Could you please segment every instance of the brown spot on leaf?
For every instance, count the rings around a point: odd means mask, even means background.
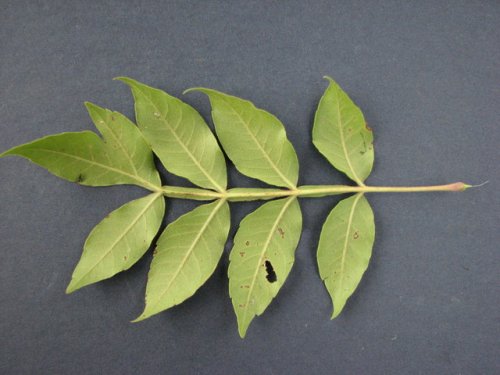
[[[115,121],[115,117],[113,113],[111,116],[111,120],[114,121]]]
[[[239,252],[240,256],[243,257],[245,256],[245,252]]]
[[[126,261],[127,260],[127,256],[125,256],[122,258]]]
[[[280,227],[277,229],[282,239],[283,238],[284,238],[285,233],[281,227]]]
[[[77,183],[82,183],[84,181],[85,177],[83,174],[79,174],[75,180],[74,182]]]
[[[239,304],[240,309],[241,308],[244,308],[245,306],[245,304]]]
[[[355,240],[359,238],[359,234],[356,230],[353,235],[353,239],[355,239]]]
[[[250,244],[249,240],[248,242],[247,240],[245,243],[246,246],[249,246]]]
[[[368,131],[372,131],[372,128],[369,126],[367,122],[365,122],[365,127]]]

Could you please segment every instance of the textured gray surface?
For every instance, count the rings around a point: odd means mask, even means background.
[[[327,83],[320,78],[327,73],[336,79],[363,109],[375,135],[376,164],[368,184],[429,184],[461,180],[475,184],[489,179],[491,184],[463,194],[379,195],[369,197],[375,211],[377,235],[372,262],[359,288],[339,318],[330,322],[331,305],[317,274],[315,251],[322,222],[339,197],[302,201],[304,228],[293,271],[278,297],[263,316],[253,322],[246,340],[239,339],[227,289],[227,253],[212,278],[195,296],[182,305],[140,324],[129,323],[141,310],[149,255],[126,273],[66,297],[64,292],[88,231],[110,211],[143,192],[134,187],[86,188],[64,182],[22,159],[12,158],[0,160],[0,374],[492,374],[500,372],[499,355],[499,166],[500,3],[493,1],[422,1],[405,4],[399,1],[285,2],[135,2],[5,1],[0,2],[0,150],[52,133],[93,129],[82,104],[87,99],[133,116],[133,105],[128,89],[111,78],[125,74],[180,96],[183,89],[200,84],[245,97],[277,115],[284,122],[301,164],[300,184],[347,183],[312,147],[310,135],[314,108]],[[195,206],[191,202],[169,201],[167,221]],[[238,221],[258,204],[233,204],[233,234]],[[208,102],[200,94],[183,97],[209,118]],[[231,171],[231,186],[255,184]],[[164,173],[167,183],[185,184],[182,180]]]

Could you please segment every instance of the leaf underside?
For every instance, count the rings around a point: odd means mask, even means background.
[[[139,260],[149,247],[161,224],[163,218],[165,207],[164,199],[161,193],[154,193],[144,197],[127,203],[111,213],[92,230],[85,243],[82,256],[73,274],[72,279],[67,289],[68,294],[84,286],[112,277],[117,273],[128,269]]]
[[[144,197],[128,202],[112,212],[93,229],[86,240],[81,258],[75,269],[67,293],[112,276],[131,267],[146,252],[159,229],[165,212],[164,191],[178,193],[178,197],[205,200],[221,196],[225,198],[199,206],[168,225],[158,239],[148,276],[144,312],[134,321],[140,321],[185,301],[201,287],[215,270],[224,249],[230,227],[230,210],[226,199],[237,201],[276,199],[265,203],[241,220],[230,255],[229,275],[229,292],[237,319],[239,335],[244,337],[252,320],[263,313],[282,287],[292,267],[302,228],[302,216],[297,197],[292,193],[296,190],[299,168],[296,152],[287,138],[284,126],[274,115],[256,107],[249,101],[206,88],[190,89],[206,94],[210,100],[215,130],[222,147],[240,173],[277,187],[268,191],[234,188],[227,190],[227,173],[225,159],[217,140],[204,120],[194,108],[165,92],[125,77],[119,77],[130,88],[134,97],[137,126],[123,115],[90,103],[85,103],[89,114],[103,138],[91,131],[64,133],[49,136],[9,149],[0,156],[17,155],[28,159],[63,179],[89,186],[106,186],[118,184],[134,184],[154,192]],[[375,236],[373,213],[364,195],[360,193],[340,201],[331,211],[322,228],[317,254],[319,271],[333,302],[332,319],[340,313],[359,283],[368,265]],[[360,110],[338,84],[328,77],[329,84],[320,101],[315,115],[312,136],[314,145],[333,166],[361,186],[372,170],[374,157],[373,135]],[[187,179],[201,188],[215,190],[226,195],[200,189],[169,186],[162,189],[160,176],[154,165],[153,151],[169,172]],[[326,195],[321,186],[303,186],[312,198]]]
[[[198,186],[219,191],[224,191],[227,184],[226,164],[221,150],[214,136],[203,119],[196,110],[187,104],[161,90],[153,88],[129,78],[123,77],[118,79],[130,86],[135,100],[135,107],[137,124],[145,138],[166,169],[172,173],[185,178]]]
[[[332,319],[338,316],[344,307],[347,300],[355,290],[368,266],[375,236],[375,227],[372,209],[363,194],[359,193],[339,202],[326,219],[321,232],[318,248],[317,257],[320,275],[332,299],[334,307]]]
[[[248,326],[256,315],[261,315],[276,295],[288,276],[294,261],[294,253],[300,237],[302,226],[302,216],[297,198],[292,197],[269,202],[264,204],[255,211],[246,216],[242,221],[236,234],[230,256],[230,263],[228,272],[229,280],[229,292],[238,322],[238,329],[241,337],[245,336]]]
[[[335,168],[345,173],[348,177],[359,185],[363,185],[363,181],[367,178],[372,169],[374,157],[372,130],[368,126],[361,111],[335,81],[328,77],[329,85],[321,99],[315,115],[313,130],[313,142],[316,147]]]
[[[15,155],[24,157],[45,168],[53,174],[66,180],[89,186],[106,186],[118,184],[133,184],[145,187],[161,186],[160,177],[154,166],[152,152],[145,142],[136,126],[124,116],[89,103],[87,103],[88,110],[97,127],[103,135],[103,139],[94,133],[89,131],[63,133],[49,136],[15,147],[5,152],[1,156]]]
[[[230,227],[230,218],[229,207],[226,201],[219,200],[198,207],[169,224],[158,240],[149,272],[146,290],[146,306],[144,312],[134,321],[140,321],[180,303],[194,294],[197,289],[203,285],[216,268],[223,251]]]
[[[195,90],[205,93],[209,98],[212,108],[212,116],[217,135],[225,151],[238,170],[243,174],[260,180],[272,185],[295,189],[298,179],[298,159],[292,144],[288,141],[283,124],[273,115],[261,109],[256,108],[251,102],[210,89],[202,88],[196,88],[187,91]]]

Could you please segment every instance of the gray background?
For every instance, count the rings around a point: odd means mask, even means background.
[[[292,273],[280,293],[263,316],[254,321],[245,340],[239,339],[227,289],[227,252],[213,276],[192,299],[169,311],[139,324],[128,323],[141,312],[150,254],[124,274],[66,297],[64,291],[88,233],[109,211],[145,193],[136,187],[86,188],[63,181],[19,157],[0,160],[0,372],[6,374],[499,374],[499,277],[499,159],[500,5],[498,1],[366,1],[208,2],[56,1],[34,2],[0,1],[0,151],[51,133],[94,129],[82,104],[87,99],[134,117],[129,89],[111,78],[125,74],[179,96],[185,88],[203,85],[248,98],[282,119],[301,162],[300,184],[326,184],[349,183],[314,150],[310,138],[314,110],[326,84],[321,77],[326,74],[335,78],[363,110],[375,134],[376,163],[368,184],[417,185],[463,181],[476,184],[490,179],[490,185],[461,194],[369,195],[375,212],[377,233],[372,260],[364,279],[339,318],[330,322],[331,304],[317,273],[315,253],[322,222],[340,197],[301,201],[305,224]],[[176,200],[168,203],[167,222],[192,208],[195,203]],[[248,203],[232,205],[233,237],[238,221],[259,204]],[[210,123],[208,102],[201,94],[189,94],[182,98],[197,107]],[[231,186],[258,186],[257,182],[241,177],[231,168]],[[188,184],[183,180],[163,172],[165,183]]]

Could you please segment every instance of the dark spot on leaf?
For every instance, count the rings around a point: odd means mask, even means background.
[[[114,121],[115,121],[115,117],[113,113],[111,116],[111,120]]]
[[[243,257],[244,257],[245,253],[246,252],[239,252],[240,256]]]
[[[270,261],[266,260],[265,262],[266,274],[267,272],[266,278],[268,281],[268,282],[272,283],[277,281],[277,276],[272,265]]]
[[[245,243],[246,246],[249,246],[250,244],[249,240],[248,242],[247,240]]]
[[[81,183],[83,182],[85,178],[83,174],[79,174],[75,180],[74,182],[77,183]]]
[[[281,238],[284,238],[285,233],[281,227],[280,227],[277,229],[278,231],[281,236]]]
[[[245,304],[239,304],[240,309],[241,308],[244,308],[245,306]]]
[[[358,239],[359,237],[359,235],[357,231],[355,231],[353,235],[353,239]]]
[[[244,288],[249,289],[250,287],[250,285],[244,285]]]
[[[372,128],[369,126],[367,122],[365,122],[365,127],[368,131],[372,131]]]
[[[122,258],[126,261],[127,260],[127,256],[125,256]]]

